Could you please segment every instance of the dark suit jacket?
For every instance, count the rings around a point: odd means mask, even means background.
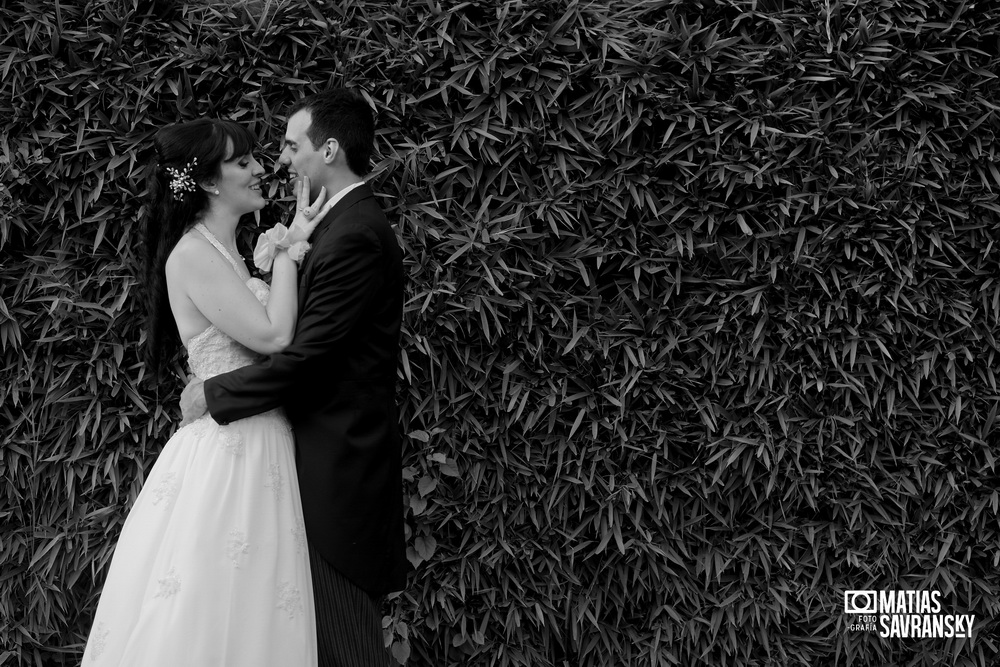
[[[300,269],[299,318],[293,343],[267,361],[206,380],[205,394],[211,416],[223,424],[283,406],[294,428],[297,466],[307,537],[330,564],[373,597],[404,588],[408,568],[403,531],[401,446],[394,392],[403,304],[402,256],[396,237],[367,184],[350,191],[328,214],[313,233],[311,248]]]

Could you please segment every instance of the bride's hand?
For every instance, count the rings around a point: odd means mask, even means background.
[[[207,405],[204,392],[204,381],[197,379],[192,379],[184,389],[181,396],[180,402],[180,406],[182,413],[181,427],[193,422],[207,412]]]
[[[263,272],[270,272],[276,256],[286,250],[289,257],[297,263],[302,261],[310,248],[308,240],[318,224],[333,207],[334,200],[326,201],[326,187],[322,188],[315,202],[309,204],[310,183],[308,177],[302,175],[295,184],[297,204],[296,213],[291,224],[287,228],[281,222],[259,236],[254,252],[254,264]]]
[[[326,201],[326,188],[322,187],[315,201],[309,205],[310,183],[308,176],[301,175],[295,184],[297,200],[296,213],[289,228],[291,235],[291,242],[296,243],[308,240],[313,231],[333,206],[333,201]]]

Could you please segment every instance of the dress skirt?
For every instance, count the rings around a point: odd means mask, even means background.
[[[308,551],[296,477],[292,431],[281,412],[274,411],[221,426],[208,416],[182,428],[166,443],[126,520],[110,566],[83,659],[82,667],[314,667],[317,663],[315,619]]]

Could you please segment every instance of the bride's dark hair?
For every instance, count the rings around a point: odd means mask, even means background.
[[[219,176],[221,163],[252,153],[257,141],[247,127],[232,121],[206,118],[171,125],[160,129],[153,138],[155,153],[147,169],[148,195],[144,222],[144,273],[141,277],[145,286],[147,313],[147,360],[156,371],[179,343],[178,330],[169,306],[165,273],[165,265],[167,258],[183,234],[197,222],[209,206],[209,193],[200,185]]]

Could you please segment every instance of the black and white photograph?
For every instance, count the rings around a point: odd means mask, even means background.
[[[997,667],[1000,656],[1000,2],[972,0],[8,0],[0,14],[0,667]]]

